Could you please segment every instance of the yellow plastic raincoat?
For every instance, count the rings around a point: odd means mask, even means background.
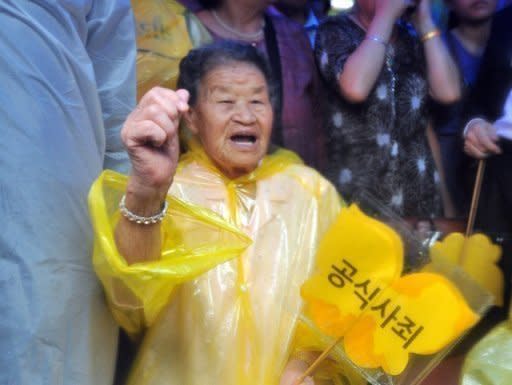
[[[223,176],[210,161],[199,145],[192,140],[188,152],[182,157],[170,191],[172,196],[212,210],[251,238],[253,243],[245,252],[178,286],[156,320],[144,319],[144,310],[134,311],[145,299],[135,295],[131,304],[128,295],[124,295],[124,304],[114,304],[114,311],[123,326],[129,325],[129,332],[135,333],[134,324],[141,329],[149,325],[140,352],[128,381],[129,385],[277,385],[283,369],[294,352],[294,337],[297,320],[302,308],[299,288],[313,270],[315,254],[319,240],[339,213],[341,201],[332,185],[315,171],[303,165],[293,153],[281,150],[264,158],[256,171],[232,181]],[[103,264],[116,253],[111,231],[116,219],[105,232],[96,225],[98,240],[94,259],[97,266]],[[120,271],[96,269],[103,283],[120,278]],[[164,258],[160,261],[126,267],[121,260],[122,268],[152,269],[165,262],[166,247],[164,244]],[[115,287],[107,284],[105,288],[109,299],[116,297]],[[147,278],[138,280],[138,285],[151,284],[152,280]],[[168,278],[171,286],[179,282],[171,274]],[[91,205],[96,200],[93,191]],[[138,314],[142,320],[134,322]]]

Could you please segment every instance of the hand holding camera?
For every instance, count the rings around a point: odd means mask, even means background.
[[[436,26],[432,18],[431,7],[431,0],[405,0],[408,4],[407,9],[405,14],[405,18],[410,20],[414,25],[418,33],[418,35],[422,36],[435,29]]]
[[[375,18],[383,18],[394,22],[401,17],[409,6],[410,6],[411,0],[383,0],[375,2]]]

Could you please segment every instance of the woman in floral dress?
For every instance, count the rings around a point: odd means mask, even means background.
[[[447,51],[431,18],[429,0],[418,1],[413,12],[408,11],[405,0],[356,0],[353,10],[328,19],[319,29],[315,53],[322,76],[329,90],[327,121],[328,166],[326,174],[348,200],[357,201],[368,209],[376,208],[368,202],[374,198],[400,216],[430,217],[438,216],[442,209],[440,178],[435,165],[433,154],[437,144],[429,126],[428,107],[430,97],[442,103],[454,102],[461,95],[457,70]],[[416,31],[408,24],[399,20],[408,12],[415,25]]]

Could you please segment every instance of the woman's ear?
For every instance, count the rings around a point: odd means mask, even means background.
[[[189,130],[191,132],[195,135],[199,134],[198,133],[197,122],[197,114],[193,108],[189,108],[189,110],[184,113],[183,118],[184,122]]]

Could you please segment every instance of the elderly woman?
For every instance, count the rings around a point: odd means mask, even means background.
[[[317,107],[323,91],[307,36],[300,26],[277,12],[266,9],[271,0],[197,0],[180,1],[188,8],[184,9],[174,0],[165,1],[141,1],[135,2],[134,8],[138,26],[138,69],[139,91],[147,91],[151,86],[160,85],[174,89],[177,71],[176,64],[188,51],[192,47],[198,47],[212,41],[230,40],[254,46],[267,58],[276,89],[275,95],[274,124],[271,140],[273,144],[287,148],[298,153],[307,164],[317,168],[324,166],[325,160],[324,140],[322,126],[322,117]]]
[[[289,384],[307,365],[298,358],[294,343],[294,331],[301,309],[300,286],[312,271],[315,252],[320,238],[340,210],[341,201],[333,186],[312,169],[305,166],[290,152],[283,150],[267,155],[273,120],[273,89],[264,60],[253,47],[234,43],[217,43],[193,50],[183,59],[180,68],[179,91],[155,88],[143,97],[124,125],[122,137],[130,156],[133,168],[121,204],[121,215],[115,230],[116,248],[126,261],[119,269],[120,273],[129,275],[132,268],[148,269],[166,261],[162,238],[166,222],[159,226],[160,214],[167,194],[214,211],[251,238],[253,243],[244,253],[179,286],[145,335],[143,344],[128,384],[170,385],[239,384],[253,385]],[[132,317],[138,300],[109,287],[112,278],[99,275],[107,290],[107,296],[118,319]],[[178,127],[181,121],[190,133],[189,151],[179,159]],[[110,246],[98,251],[96,264],[109,263]],[[112,231],[97,234],[99,248]],[[180,218],[169,218],[179,224]]]
[[[438,145],[429,124],[429,97],[443,103],[456,101],[460,94],[459,78],[456,67],[441,39],[430,13],[430,0],[413,1],[399,0],[356,0],[353,10],[328,19],[318,30],[315,53],[325,83],[329,89],[329,118],[327,127],[328,165],[327,175],[349,199],[359,201],[368,206],[367,195],[373,196],[400,216],[432,217],[441,215],[440,176],[436,170],[433,154],[438,155]],[[411,24],[402,22],[404,14],[410,15],[416,27],[416,34],[411,31]]]

